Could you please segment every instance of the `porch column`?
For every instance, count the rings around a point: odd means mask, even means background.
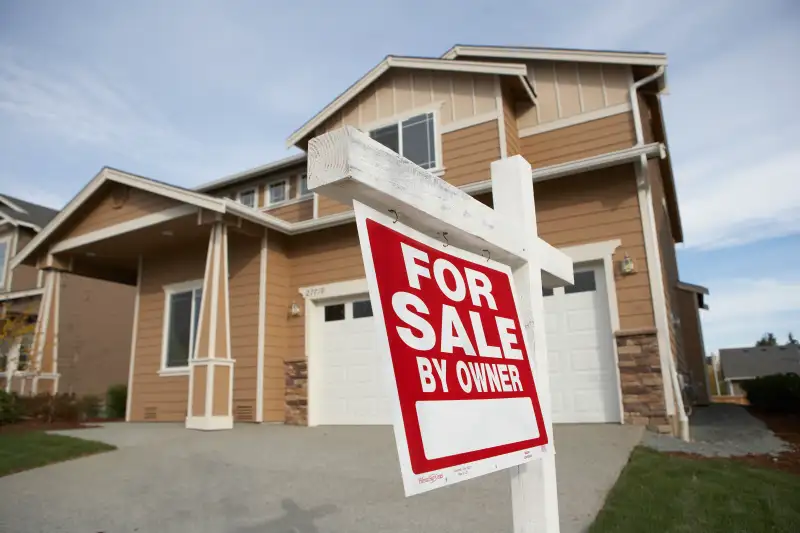
[[[231,357],[228,272],[228,251],[227,230],[224,223],[217,221],[212,227],[209,242],[194,354],[190,362],[190,379],[186,426],[191,429],[210,430],[231,429],[233,425],[232,408],[233,361]]]
[[[32,347],[30,353],[30,360],[26,369],[28,377],[32,375],[31,394],[46,393],[56,393],[58,388],[57,358],[58,352],[58,328],[59,302],[61,279],[60,271],[48,269],[44,273],[44,289],[36,322]]]

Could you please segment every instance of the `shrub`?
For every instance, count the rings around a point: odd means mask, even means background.
[[[78,399],[78,409],[82,420],[98,418],[101,412],[101,406],[102,402],[100,397],[96,395],[86,395]]]
[[[40,393],[34,396],[23,396],[18,398],[22,409],[22,415],[26,418],[33,419],[43,423],[50,423],[58,421],[67,422],[77,422],[80,417],[80,410],[76,396],[72,394],[63,393],[54,395],[49,393]]]
[[[746,393],[748,401],[754,408],[768,412],[779,413],[791,413],[800,414],[800,377],[796,374],[776,374],[742,382],[742,387]]]
[[[106,403],[107,409],[106,413],[109,418],[125,418],[126,413],[127,393],[127,386],[120,384],[110,386],[107,392],[107,401]]]
[[[9,393],[4,390],[0,390],[0,425],[12,424],[18,422],[22,416],[22,412],[20,404],[16,395]]]

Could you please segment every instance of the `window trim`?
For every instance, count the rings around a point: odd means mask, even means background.
[[[402,147],[402,131],[399,129],[402,122],[416,116],[431,113],[433,116],[433,128],[435,159],[435,166],[426,170],[431,173],[440,173],[444,171],[442,155],[442,139],[440,119],[442,102],[438,102],[432,105],[419,108],[370,123],[360,128],[366,135],[370,136],[371,132],[394,124],[398,127],[398,141],[399,147]]]
[[[285,178],[271,182],[265,185],[266,189],[265,194],[265,203],[266,207],[272,207],[277,205],[281,205],[285,203],[290,200],[289,195],[290,192],[289,187],[289,180]],[[280,185],[283,184],[284,190],[284,199],[273,203],[270,192],[272,187]]]
[[[241,201],[241,196],[247,193],[252,193],[254,196],[254,203],[251,208],[255,209],[259,209],[258,187],[250,187],[245,189],[240,190],[236,195],[236,201],[245,206],[249,207]]]
[[[203,279],[199,279],[171,284],[163,286],[164,296],[164,301],[162,331],[162,340],[161,361],[160,368],[158,372],[159,376],[172,376],[189,375],[190,371],[190,363],[193,358],[194,344],[197,340],[191,338],[196,332],[192,331],[194,330],[193,321],[190,320],[190,350],[189,359],[186,366],[176,367],[171,367],[167,366],[168,333],[171,314],[170,300],[172,296],[177,293],[192,291],[199,289],[203,290]],[[194,305],[194,296],[191,303]]]
[[[313,197],[313,192],[309,190],[304,194],[302,191],[302,187],[303,177],[306,177],[306,183],[307,185],[307,172],[303,172],[297,176],[297,196],[296,194],[297,199],[305,199]]]
[[[9,267],[13,252],[12,247],[14,239],[14,235],[12,234],[0,237],[0,244],[6,244],[6,250],[2,265],[0,265],[0,289],[6,290],[6,283],[9,278]]]

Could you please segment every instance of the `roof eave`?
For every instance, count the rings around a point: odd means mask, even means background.
[[[619,64],[651,66],[667,66],[667,58],[665,54],[630,52],[600,51],[561,49],[510,47],[496,47],[461,45],[456,45],[441,56],[442,59],[451,60],[461,57],[488,58],[504,58],[518,60],[540,60]]]

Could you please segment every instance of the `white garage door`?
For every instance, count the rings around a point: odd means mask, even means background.
[[[334,425],[358,424],[363,425],[392,424],[388,387],[377,363],[375,324],[368,295],[363,295],[353,299],[324,304],[321,328],[322,332],[319,354],[322,360],[315,367],[319,373],[314,392],[322,396],[314,402],[319,424]]]
[[[620,422],[620,409],[612,335],[609,316],[607,294],[602,266],[575,269],[575,285],[545,292],[545,304],[553,419],[554,423],[607,422]]]
[[[615,366],[605,284],[602,267],[577,269],[574,287],[546,292],[544,300],[546,313],[553,415],[553,421],[559,423],[598,422],[612,422],[620,420]],[[325,425],[364,425],[391,424],[391,406],[386,377],[380,372],[375,347],[375,324],[367,294],[352,299],[327,303],[320,319],[323,323],[313,326],[321,328],[322,336],[317,357],[314,393],[321,396],[313,399],[317,423]]]

